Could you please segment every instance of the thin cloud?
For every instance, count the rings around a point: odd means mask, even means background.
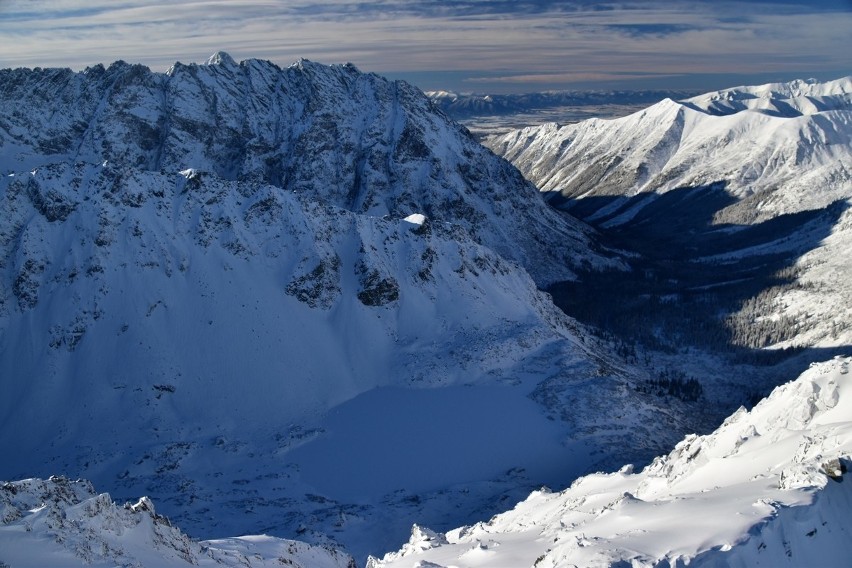
[[[660,79],[681,76],[677,74],[647,73],[638,74],[626,72],[620,73],[584,72],[579,73],[533,74],[527,74],[487,77],[472,77],[464,80],[468,83],[503,83],[527,85],[562,83],[567,85],[597,82],[632,81],[638,79]]]
[[[162,71],[176,61],[202,61],[215,50],[224,49],[237,59],[255,57],[286,65],[301,57],[327,62],[352,61],[362,69],[384,73],[460,73],[483,83],[521,84],[525,76],[531,83],[555,81],[573,85],[578,78],[628,81],[636,77],[660,79],[688,74],[823,71],[849,69],[851,11],[830,0],[808,4],[801,2],[691,1],[579,2],[486,0],[447,2],[435,0],[386,0],[378,2],[237,0],[173,0],[169,2],[148,2],[6,1],[0,0],[0,67],[27,66],[67,66],[78,69],[96,63],[122,59],[142,63]]]

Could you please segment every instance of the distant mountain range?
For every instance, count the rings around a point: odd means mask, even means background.
[[[449,116],[463,124],[471,133],[480,138],[506,133],[512,130],[546,122],[569,124],[592,118],[613,118],[627,115],[667,98],[680,99],[699,94],[691,91],[568,91],[499,95],[461,94],[444,91],[433,91],[426,93],[434,104]]]
[[[697,91],[677,90],[612,90],[610,91],[559,91],[516,94],[486,94],[458,93],[446,91],[429,91],[425,94],[442,110],[457,120],[469,119],[477,116],[494,115],[510,115],[544,110],[556,107],[596,107],[650,105],[666,98],[681,99],[697,95]]]

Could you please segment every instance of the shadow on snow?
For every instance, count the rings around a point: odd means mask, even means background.
[[[713,222],[727,215],[722,211],[739,201],[727,192],[725,181],[708,185],[674,190],[664,194],[644,194],[634,197],[594,197],[550,203],[597,227],[606,245],[626,252],[631,271],[582,272],[576,282],[561,282],[549,288],[556,304],[568,314],[595,329],[603,337],[614,342],[622,356],[635,356],[637,344],[648,350],[674,354],[690,348],[722,356],[733,365],[753,365],[764,379],[747,397],[753,400],[732,401],[732,405],[753,402],[766,394],[766,387],[794,378],[813,362],[829,359],[836,355],[852,355],[852,347],[763,349],[806,331],[811,324],[786,317],[762,318],[772,313],[774,300],[785,291],[810,287],[797,279],[801,269],[794,264],[806,253],[821,245],[849,204],[840,200],[823,209],[782,215],[753,225]]]

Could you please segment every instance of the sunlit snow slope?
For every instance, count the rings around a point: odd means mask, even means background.
[[[598,213],[599,217],[625,203],[628,198],[644,192],[664,193],[677,188],[692,188],[717,183],[740,200],[727,214],[720,212],[719,220],[739,222],[766,218],[779,214],[823,207],[840,198],[849,198],[852,191],[852,77],[827,82],[803,81],[727,89],[678,102],[666,100],[626,117],[610,120],[593,119],[561,127],[553,123],[529,128],[488,140],[488,145],[514,163],[540,190],[568,200],[607,196],[623,198]],[[608,226],[629,219],[638,207],[606,222]]]
[[[628,466],[616,473],[589,475],[560,492],[538,491],[514,509],[484,522],[440,534],[415,526],[411,540],[399,551],[372,562],[372,568],[404,566],[510,567],[525,566],[549,567],[670,566],[765,567],[846,566],[852,553],[852,527],[848,522],[852,499],[852,487],[847,470],[852,464],[852,377],[849,373],[851,359],[838,359],[813,366],[799,378],[778,388],[750,412],[742,408],[709,436],[688,436],[667,456],[658,459],[638,474]]]

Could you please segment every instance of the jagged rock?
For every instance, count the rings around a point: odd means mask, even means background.
[[[837,457],[822,464],[822,469],[828,477],[835,481],[843,481],[843,476],[847,471],[846,464]]]
[[[8,123],[0,136],[0,166],[6,171],[33,170],[56,161],[85,162],[152,171],[186,171],[185,192],[198,187],[200,172],[209,172],[225,179],[263,182],[360,213],[401,218],[420,210],[436,221],[458,223],[483,243],[525,266],[540,284],[572,277],[571,267],[586,261],[612,263],[590,249],[593,244],[585,227],[549,209],[533,187],[511,167],[480,146],[465,129],[447,120],[420,91],[409,85],[362,73],[350,65],[324,66],[303,60],[284,70],[267,61],[249,60],[238,63],[221,51],[203,65],[176,64],[165,74],[154,73],[143,66],[120,62],[75,73],[64,70],[0,70],[0,114]],[[36,207],[50,220],[66,219],[76,205],[59,193],[31,190]],[[139,206],[144,196],[136,191],[123,198],[129,206]]]
[[[118,507],[106,493],[96,494],[90,482],[83,480],[72,481],[61,477],[52,477],[48,480],[32,479],[2,483],[0,487],[0,509],[3,513],[0,528],[0,554],[13,565],[68,566],[103,564],[140,567],[153,565],[165,567],[193,565],[208,566],[314,566],[326,568],[354,568],[353,559],[339,550],[271,537],[239,538],[197,542],[172,525],[166,518],[156,514],[153,502],[147,497],[141,497],[136,504]]]

